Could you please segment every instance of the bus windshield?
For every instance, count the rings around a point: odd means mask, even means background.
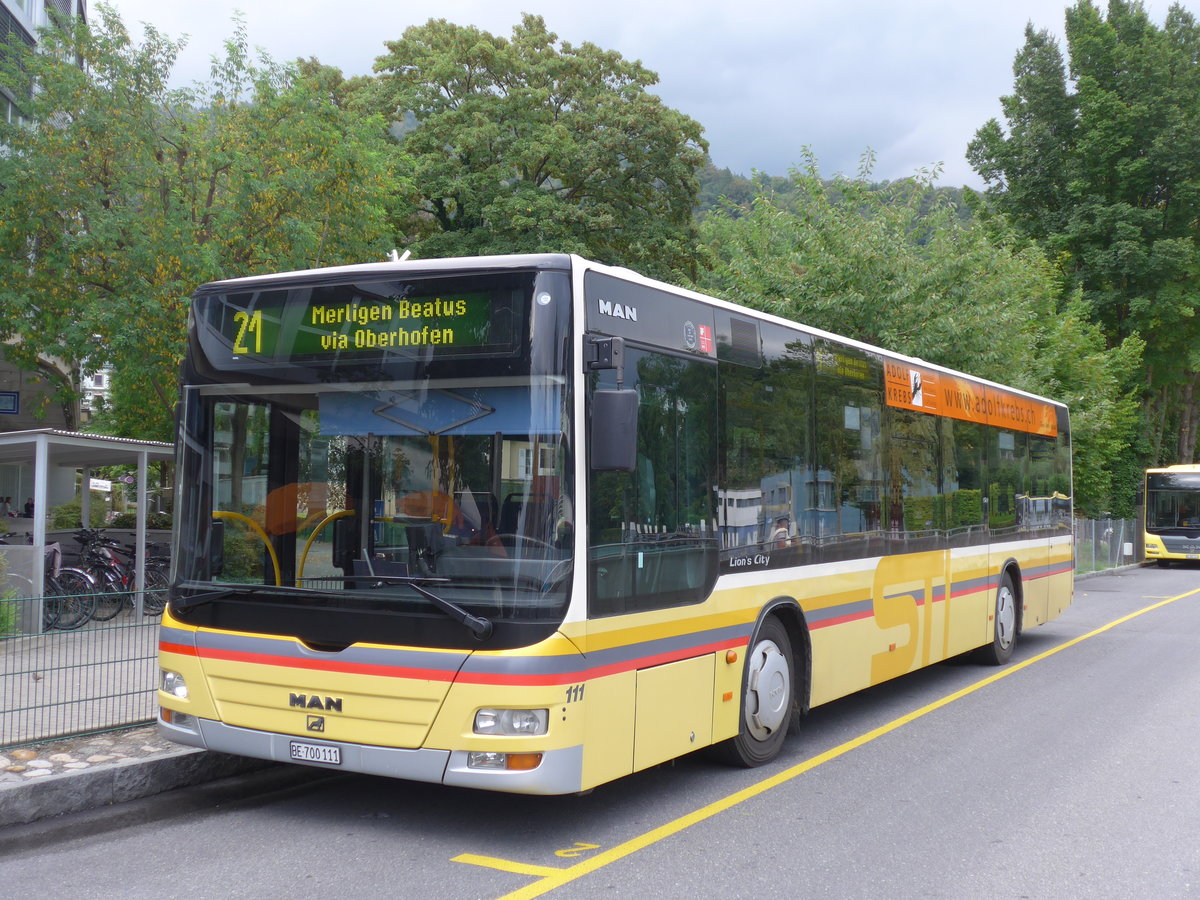
[[[570,306],[566,282],[553,275],[389,284],[373,291],[410,313],[401,330],[418,335],[459,326],[452,316],[470,296],[473,334],[465,343],[395,347],[397,329],[377,326],[378,314],[362,313],[361,284],[324,289],[320,315],[331,318],[327,328],[314,328],[312,291],[307,287],[198,298],[194,328],[192,382],[185,385],[180,436],[180,482],[176,606],[195,620],[231,623],[245,630],[295,635],[319,645],[372,641],[466,647],[481,635],[454,623],[462,615],[494,621],[557,624],[567,603],[574,543],[574,507],[569,453],[570,403],[566,340],[536,342],[558,352],[532,351],[540,332],[561,333]],[[556,299],[532,313],[534,291],[549,296]],[[422,308],[441,325],[410,314]],[[297,323],[310,333],[296,338]]]
[[[1146,530],[1154,533],[1169,532],[1173,530],[1185,530],[1192,531],[1200,529],[1200,472],[1147,473]]]

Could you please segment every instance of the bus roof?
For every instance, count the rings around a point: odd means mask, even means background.
[[[197,288],[196,294],[205,294],[249,290],[264,286],[285,285],[294,282],[339,282],[364,277],[374,278],[393,274],[402,276],[418,265],[423,272],[453,272],[465,270],[492,271],[516,269],[552,269],[570,271],[572,257],[566,254],[545,253],[423,259],[407,259],[327,267],[239,277],[206,283]]]
[[[965,377],[977,383],[1067,409],[1063,402],[861,341],[645,276],[631,269],[594,262],[573,254],[555,253],[518,254],[420,259],[414,258],[247,276],[210,282],[197,287],[195,296],[250,290],[299,282],[326,284],[361,278],[378,278],[390,275],[402,276],[416,267],[427,273],[529,269],[571,271],[578,266],[658,289],[680,294],[725,310],[798,330],[810,335],[834,341],[901,362],[919,366],[950,375]]]

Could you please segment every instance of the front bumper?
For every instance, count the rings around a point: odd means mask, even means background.
[[[425,782],[506,792],[545,795],[576,793],[581,790],[583,755],[582,745],[544,752],[542,762],[536,769],[521,771],[467,768],[467,751],[452,751],[426,748],[408,749],[381,747],[268,732],[228,725],[214,720],[192,717],[188,728],[166,722],[159,716],[158,731],[165,738],[180,744],[236,755],[287,763],[309,765],[327,770],[355,772]],[[338,747],[341,753],[341,765],[297,761],[291,758],[289,746],[293,740]]]

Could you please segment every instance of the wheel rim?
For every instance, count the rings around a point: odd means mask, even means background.
[[[787,659],[778,646],[772,640],[762,640],[755,645],[749,664],[745,703],[747,729],[754,738],[761,741],[766,740],[782,726],[787,715],[790,701],[790,673]]]
[[[1015,632],[1016,610],[1014,590],[1005,582],[1000,588],[997,598],[996,623],[996,639],[1001,648],[1006,649],[1012,644]]]

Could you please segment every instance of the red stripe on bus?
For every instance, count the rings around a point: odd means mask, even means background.
[[[462,672],[456,680],[461,683],[497,685],[541,685],[564,684],[575,681],[592,679],[696,657],[725,650],[745,647],[748,641],[742,637],[728,640],[600,666],[595,666],[571,672],[525,675],[506,673]]]
[[[369,675],[398,678],[409,678],[433,681],[453,682],[455,671],[449,670],[411,668],[378,664],[342,662],[291,658],[260,653],[208,648],[198,648],[195,655],[203,660],[207,659],[273,666],[293,669]]]
[[[1059,568],[1022,578],[1023,581],[1031,581],[1056,575],[1066,574],[1073,571],[1073,564],[1068,564]]]
[[[868,610],[820,620],[810,624],[809,629],[811,631],[848,622],[870,618],[874,615],[873,610]]]
[[[451,670],[422,669],[383,665],[300,659],[249,652],[203,648],[199,649],[175,644],[160,643],[160,650],[201,658],[264,665],[286,668],[438,681],[493,685],[530,686],[565,684],[648,667],[730,649],[745,647],[748,642],[744,637],[727,640],[615,663],[563,672],[523,674],[517,673],[455,672]]]

